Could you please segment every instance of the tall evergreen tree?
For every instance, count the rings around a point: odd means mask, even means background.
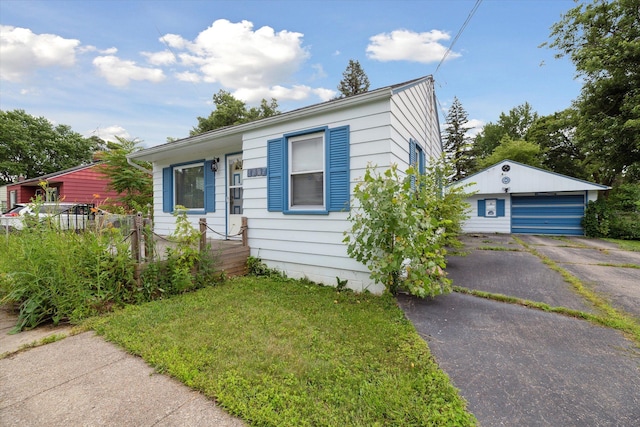
[[[360,65],[359,61],[350,59],[347,67],[343,73],[343,78],[337,88],[340,92],[342,97],[347,97],[367,92],[369,89],[370,83],[366,74]]]
[[[468,114],[457,97],[454,97],[453,103],[448,111],[444,133],[444,148],[448,159],[454,164],[454,171],[453,180],[458,180],[467,176],[473,165],[473,159],[471,155],[471,147],[470,138],[466,135],[470,127],[465,125],[468,123]]]

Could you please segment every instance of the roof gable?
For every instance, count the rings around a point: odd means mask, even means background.
[[[474,191],[480,194],[509,193],[554,192],[599,190],[605,190],[611,187],[593,183],[509,160],[504,160],[475,174],[458,181],[453,185],[473,184],[469,187],[469,191]]]

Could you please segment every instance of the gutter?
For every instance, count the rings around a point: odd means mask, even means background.
[[[127,157],[126,156],[127,162],[128,164],[141,171],[150,175],[153,175],[153,171],[151,171],[133,162],[131,158]]]

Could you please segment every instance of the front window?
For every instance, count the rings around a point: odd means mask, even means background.
[[[290,162],[289,166],[290,174],[290,208],[299,209],[309,208],[313,209],[324,208],[324,170],[325,160],[324,155],[325,151],[324,146],[324,133],[316,133],[312,134],[289,138]]]
[[[175,204],[183,206],[188,209],[204,209],[204,191],[205,187],[204,180],[204,163],[197,163],[173,168],[174,178]]]

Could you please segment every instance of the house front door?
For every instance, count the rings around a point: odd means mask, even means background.
[[[243,211],[243,188],[242,184],[243,178],[243,169],[242,154],[227,155],[226,165],[227,175],[227,238],[239,238],[238,234],[241,230]]]

